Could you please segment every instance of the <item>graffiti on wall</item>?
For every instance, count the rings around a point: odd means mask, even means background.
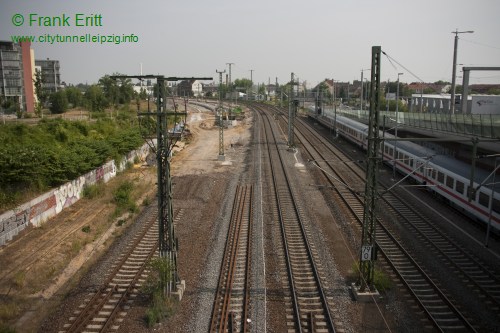
[[[80,199],[83,189],[85,185],[91,185],[101,181],[107,182],[117,174],[117,169],[114,159],[82,176],[42,195],[26,203],[0,215],[0,247],[6,243],[29,225],[38,226],[45,221],[59,213],[65,208],[70,206]],[[149,146],[146,144],[139,149],[128,154],[125,159],[125,165],[122,161],[123,168],[121,165],[120,170],[124,169],[127,161],[133,162],[137,155],[143,161],[149,152]]]

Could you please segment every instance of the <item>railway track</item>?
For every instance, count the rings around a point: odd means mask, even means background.
[[[158,221],[156,209],[150,208],[147,213],[145,223],[124,252],[111,267],[107,277],[96,292],[90,293],[85,301],[68,321],[60,332],[100,332],[119,331],[120,323],[126,315],[134,298],[138,295],[139,289],[149,273],[147,264],[151,258],[158,255]],[[174,223],[182,217],[184,211],[181,209],[176,211]]]
[[[380,220],[379,223],[389,230],[390,234],[395,234],[402,225],[413,237],[417,237],[422,244],[441,261],[444,267],[449,267],[453,275],[458,275],[465,287],[474,291],[482,300],[496,317],[500,320],[500,273],[492,268],[487,266],[478,258],[451,237],[437,227],[427,215],[422,212],[421,206],[411,201],[402,199],[405,189],[395,188],[391,191],[385,192],[392,184],[381,184],[381,190],[384,195],[380,197],[380,211],[389,212],[396,217],[397,225]],[[361,180],[365,174],[358,168],[350,168]],[[309,134],[317,136],[308,127]]]
[[[76,220],[81,221],[76,225],[69,228],[52,228],[38,239],[36,245],[37,248],[27,257],[23,251],[15,253],[9,258],[16,265],[9,265],[9,268],[3,269],[0,275],[0,283],[4,284],[9,279],[15,274],[22,271],[24,273],[29,271],[39,262],[54,254],[55,250],[67,241],[69,237],[78,232],[91,220],[103,212],[106,208],[101,208],[83,219],[74,219],[81,212],[78,210],[72,214],[68,219],[70,222]],[[23,241],[24,237],[20,237],[5,245],[9,247]],[[28,233],[35,232],[35,228],[28,230]],[[54,238],[59,241],[54,242]]]
[[[276,203],[275,213],[279,221],[282,239],[284,267],[286,272],[284,281],[285,287],[289,291],[287,299],[287,326],[288,332],[335,332],[340,323],[334,323],[329,303],[324,291],[324,285],[325,281],[315,248],[310,242],[303,212],[300,207],[289,178],[282,153],[283,146],[277,138],[271,121],[265,112],[261,112],[261,116],[264,120],[264,130],[266,137],[272,180],[272,186]],[[260,113],[260,108],[255,107],[256,111]]]
[[[377,247],[399,279],[405,285],[434,327],[443,332],[456,331],[476,331],[467,316],[462,313],[460,309],[445,290],[441,289],[426,273],[395,235],[390,231],[384,222],[379,218],[377,222]],[[301,142],[308,146],[307,150],[315,160],[322,161],[322,169],[349,185],[354,175],[358,183],[362,183],[364,174],[360,168],[356,167],[351,163],[342,163],[343,167],[331,164],[332,156],[326,156],[317,148],[321,140],[309,130],[307,138],[302,134],[298,134]],[[362,225],[364,201],[360,195],[348,189],[342,189],[336,184],[336,189],[357,220],[360,229]],[[330,151],[335,154],[334,158],[347,161],[347,157],[337,152],[331,146]],[[344,172],[350,174],[350,179],[346,180]],[[303,123],[299,125],[302,131],[306,130]],[[381,206],[377,207],[382,211],[385,207]],[[321,147],[328,147],[323,142]],[[404,214],[399,217],[405,219]]]
[[[383,198],[385,207],[393,212],[398,218],[398,222],[403,225],[415,235],[419,238],[422,243],[431,251],[446,265],[454,267],[454,273],[459,274],[464,282],[477,293],[480,298],[481,296],[491,309],[500,317],[500,276],[491,269],[481,262],[481,260],[461,246],[449,236],[437,228],[428,217],[424,216],[410,203],[404,203],[397,196],[391,195],[386,198]]]
[[[221,264],[218,286],[216,292],[209,331],[214,332],[249,332],[249,325],[250,284],[252,229],[253,207],[252,203],[253,199],[253,188],[250,184],[242,186],[238,185],[236,190],[223,260]]]
[[[433,325],[441,331],[476,331],[469,318],[461,312],[460,307],[429,277],[393,234],[388,225],[379,219],[377,225],[377,245],[387,262],[410,292]],[[419,233],[420,237],[425,238],[425,244],[430,244],[435,250],[441,248],[439,257],[443,260],[449,260],[445,264],[455,266],[477,290],[496,310],[497,306],[498,279],[493,272],[465,252],[454,242],[433,227],[430,221],[409,208],[401,199],[387,191],[379,210],[390,210],[396,214],[398,223],[408,224]],[[364,172],[352,163],[344,163],[350,159],[338,152],[330,145],[325,143],[318,133],[299,120],[296,123],[296,134],[313,159],[321,169],[334,192],[336,202],[344,202],[358,222],[360,229],[362,224],[363,208],[363,201],[360,195]],[[351,184],[350,188],[338,183]],[[332,176],[337,180],[332,182]],[[307,135],[299,132],[307,132]]]

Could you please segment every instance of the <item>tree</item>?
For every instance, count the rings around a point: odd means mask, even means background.
[[[494,95],[500,95],[500,88],[492,87],[494,88],[489,88],[487,92],[487,94]]]
[[[60,114],[66,111],[68,107],[68,102],[65,91],[64,90],[60,90],[50,95],[50,102],[51,104],[50,109],[52,113]]]
[[[342,86],[341,86],[338,93],[336,91],[336,94],[339,98],[344,99],[347,97],[346,94],[345,88]]]
[[[119,95],[118,102],[121,104],[126,104],[130,102],[133,98],[135,94],[131,80],[132,79],[122,79],[117,82],[119,86]]]
[[[67,87],[65,90],[67,99],[70,104],[74,107],[82,106],[83,102],[83,95],[81,90],[75,87],[71,86],[72,87]]]
[[[317,92],[319,92],[322,97],[328,99],[329,101],[332,97],[332,95],[326,82],[326,78],[325,81],[324,81],[320,83],[314,88],[313,87],[313,92],[319,93]]]
[[[147,99],[147,92],[145,88],[141,88],[140,92],[138,96],[139,99],[143,100]]]
[[[128,78],[124,79],[112,79],[109,75],[105,75],[99,79],[99,85],[102,87],[104,94],[109,102],[113,105],[122,104],[127,104],[133,99],[134,95],[134,91],[131,79]],[[122,75],[119,73],[112,74],[117,76]]]
[[[251,88],[252,86],[252,81],[249,79],[244,78],[242,79],[236,79],[233,84],[233,87],[236,89],[241,89],[245,91]]]
[[[434,83],[434,84],[439,85],[450,85],[451,83],[447,81],[440,80],[435,82]]]
[[[33,79],[35,90],[35,94],[37,97],[38,101],[36,105],[36,114],[41,115],[43,107],[47,99],[47,95],[43,88],[43,79],[42,72],[36,68],[35,73],[35,79]]]
[[[98,85],[93,85],[89,86],[85,94],[85,103],[88,109],[92,111],[103,111],[105,107],[109,106],[108,105],[108,102],[105,96],[102,88]]]
[[[101,87],[105,97],[107,99],[110,104],[114,105],[118,104],[119,97],[120,93],[120,90],[117,84],[117,81],[113,79],[108,75],[104,75],[106,76],[101,77],[98,82],[99,86]]]
[[[259,85],[258,92],[259,95],[266,95],[267,92],[266,89],[265,83],[263,83]]]
[[[436,93],[434,89],[430,87],[425,87],[423,90],[423,94],[434,94]]]

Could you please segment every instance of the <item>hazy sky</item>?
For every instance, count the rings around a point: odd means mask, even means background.
[[[473,34],[460,34],[458,49],[458,63],[467,66],[500,66],[500,0],[423,0],[417,1],[397,0],[246,0],[182,0],[120,1],[116,0],[56,1],[0,0],[0,40],[10,40],[12,35],[116,35],[120,36],[134,34],[138,39],[137,43],[107,44],[91,43],[45,43],[37,42],[32,44],[37,59],[50,58],[60,60],[62,80],[68,83],[94,83],[103,75],[118,72],[131,75],[138,74],[142,62],[144,74],[162,74],[168,76],[198,76],[219,78],[215,70],[227,69],[226,62],[233,62],[232,78],[249,78],[253,68],[253,82],[274,82],[277,76],[280,83],[288,81],[292,71],[302,80],[315,84],[325,78],[347,81],[360,80],[360,70],[370,68],[372,46],[378,45],[391,57],[426,82],[441,80],[451,81],[454,36],[451,31],[474,30]],[[403,83],[418,80],[395,62],[396,70],[384,55],[382,56],[381,80],[396,80],[398,71],[404,73],[400,78]],[[500,83],[500,72],[472,72],[471,83]],[[61,16],[70,26],[54,27],[38,26],[37,18],[42,16]],[[74,27],[76,13],[80,18],[102,16],[98,27]],[[13,19],[14,14],[21,14],[25,22],[19,26],[14,26]],[[35,20],[30,24],[30,13]],[[459,66],[456,75],[461,75]]]

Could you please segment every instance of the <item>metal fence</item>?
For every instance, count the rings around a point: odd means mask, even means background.
[[[500,115],[488,114],[454,114],[454,115],[438,113],[418,113],[398,112],[397,117],[395,112],[380,111],[379,116],[379,124],[385,124],[386,127],[400,126],[404,126],[434,131],[446,132],[461,135],[469,135],[486,138],[500,138]],[[336,113],[345,117],[355,119],[363,123],[368,123],[368,111],[355,110],[337,109]],[[329,117],[334,117],[334,110],[330,108],[324,110],[324,114]]]

